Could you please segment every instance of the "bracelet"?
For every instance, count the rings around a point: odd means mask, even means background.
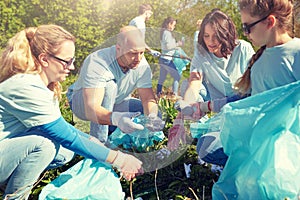
[[[211,111],[211,101],[208,101],[208,110]]]

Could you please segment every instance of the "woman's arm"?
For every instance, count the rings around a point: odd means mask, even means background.
[[[189,80],[188,87],[184,95],[184,101],[186,101],[188,103],[192,103],[196,102],[199,98],[199,94],[202,82],[202,76],[200,72],[191,72],[190,75]]]
[[[65,121],[63,117],[61,117],[56,120],[50,123],[42,125],[32,128],[32,130],[37,130],[41,134],[46,137],[47,137],[56,141],[66,148],[71,150],[78,154],[83,156],[87,158],[96,159],[100,161],[106,161],[109,153],[110,153],[110,149],[104,146],[94,142],[90,140],[91,136],[78,130],[71,125]]]

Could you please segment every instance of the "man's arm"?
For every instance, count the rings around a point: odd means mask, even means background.
[[[103,88],[84,88],[83,91],[83,97],[85,110],[86,118],[90,121],[92,121],[99,124],[104,124],[111,125],[111,112],[101,106],[104,96],[105,89]]]
[[[137,89],[142,102],[143,107],[145,115],[150,115],[148,114],[153,113],[157,114],[158,112],[158,107],[153,90],[152,88],[139,88]]]

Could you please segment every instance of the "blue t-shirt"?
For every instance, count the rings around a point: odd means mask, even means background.
[[[29,74],[17,74],[6,80],[0,84],[0,141],[8,136],[13,136],[24,132],[30,128],[52,122],[58,119],[61,115],[59,108],[59,103],[54,97],[54,93],[47,88],[44,83],[41,79],[39,75]]]
[[[294,38],[294,39],[284,44],[265,49],[261,56],[259,58],[253,65],[251,69],[251,86],[252,88],[251,95],[257,94],[270,89],[288,84],[295,81],[300,80],[300,38]]]
[[[129,25],[132,26],[134,26],[138,28],[142,33],[144,40],[145,38],[145,33],[146,29],[145,20],[142,18],[144,17],[138,16],[134,18],[130,21]]]
[[[248,63],[254,53],[255,53],[250,43],[243,40],[239,40],[239,44],[235,47],[231,55],[227,59],[223,57],[221,58],[217,57],[212,53],[208,52],[200,46],[197,47],[202,49],[196,49],[195,54],[192,60],[190,72],[198,72],[202,73],[203,81],[206,85],[208,91],[212,100],[234,95],[233,86],[237,79],[241,77],[245,70],[247,69]]]
[[[177,45],[176,44],[176,40],[173,36],[171,31],[165,29],[162,35],[161,41],[161,45],[162,53],[170,56],[160,56],[163,58],[168,60],[172,60],[172,56],[174,55]]]
[[[42,136],[50,138],[65,147],[85,157],[102,161],[105,161],[110,150],[106,147],[95,143],[89,140],[90,136],[89,135],[78,130],[64,120],[61,115],[59,107],[59,103],[55,97],[54,99],[54,93],[48,89],[39,74],[17,74],[0,83],[0,142],[4,139],[9,137],[11,138],[25,133],[42,135]]]
[[[92,53],[86,58],[83,64],[77,81],[71,86],[74,93],[85,88],[105,88],[108,81],[114,80],[117,84],[118,88],[117,95],[115,102],[117,104],[121,103],[124,99],[130,95],[136,88],[152,88],[152,71],[147,61],[144,56],[136,69],[130,69],[128,72],[124,73],[118,63],[116,57],[116,48],[117,47],[113,46],[108,48],[102,49]],[[79,100],[83,102],[83,99]]]

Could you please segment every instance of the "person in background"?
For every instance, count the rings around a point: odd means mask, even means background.
[[[61,97],[61,90],[60,81],[64,81],[69,74],[74,68],[75,40],[74,36],[61,27],[56,25],[42,25],[40,26],[27,28],[21,31],[11,38],[2,53],[0,59],[0,151],[1,155],[0,160],[0,184],[5,186],[4,199],[27,199],[34,184],[44,170],[51,166],[58,166],[70,161],[66,159],[62,161],[63,153],[68,151],[77,153],[87,158],[109,163],[118,168],[125,178],[129,180],[135,177],[137,173],[142,173],[142,162],[133,156],[109,149],[95,138],[74,128],[74,127],[65,121],[61,114],[58,101]],[[59,160],[59,165],[54,164]]]
[[[178,95],[179,83],[181,76],[181,72],[178,67],[183,68],[187,63],[182,67],[178,66],[176,66],[176,63],[172,57],[176,55],[177,57],[177,51],[181,50],[180,46],[182,46],[184,42],[180,41],[177,42],[173,33],[174,30],[176,26],[177,20],[171,17],[167,17],[163,22],[161,27],[160,36],[161,47],[162,51],[162,55],[159,59],[160,71],[157,87],[157,91],[156,92],[157,96],[160,96],[165,81],[168,73],[172,76],[173,80],[173,86],[172,90],[175,96],[177,96]]]
[[[129,25],[137,27],[142,33],[144,40],[145,38],[146,26],[145,22],[148,21],[153,14],[152,7],[150,4],[141,4],[139,7],[138,15],[139,13],[139,15],[132,19],[129,23]]]
[[[147,127],[152,131],[159,131],[163,129],[164,124],[158,115],[158,106],[152,88],[152,73],[149,65],[144,56],[145,47],[146,45],[142,33],[135,26],[126,26],[122,28],[117,36],[117,44],[110,47],[98,50],[90,54],[83,62],[77,81],[68,88],[67,96],[69,100],[71,109],[76,116],[83,120],[90,121],[90,134],[94,136],[104,143],[108,140],[109,125],[111,125],[111,133],[115,127],[119,127],[122,132],[129,133],[139,130],[145,129],[141,124],[134,123],[131,119],[141,113],[149,117]],[[131,97],[132,92],[136,89],[140,98]],[[154,122],[156,125],[152,126]]]
[[[187,89],[181,88],[183,99],[178,101],[183,112],[178,113],[176,122],[180,121],[182,113],[187,116],[187,112],[190,104],[197,102],[202,102],[205,100],[211,100],[235,95],[233,86],[236,81],[245,72],[248,63],[254,53],[254,50],[249,42],[240,39],[239,40],[234,22],[224,13],[218,9],[213,9],[211,12],[207,13],[202,21],[200,30],[198,36],[198,44],[193,58],[191,64],[189,80]],[[174,123],[172,128],[170,129],[170,133],[177,134],[181,123]],[[201,104],[202,106],[206,106],[207,112],[210,110],[210,104]],[[205,157],[199,156],[203,159]]]
[[[129,23],[130,26],[134,26],[138,28],[142,33],[144,39],[145,39],[146,29],[146,23],[144,22],[148,21],[153,14],[152,7],[150,4],[148,4],[144,3],[146,4],[140,4],[138,13],[139,15],[132,19]],[[152,49],[146,44],[146,50],[152,55],[156,57],[158,57],[160,56],[160,52],[157,51]]]
[[[198,19],[196,23],[196,31],[194,33],[194,38],[193,36],[194,40],[193,38],[194,44],[194,46],[195,50],[196,50],[198,42],[198,36],[200,31],[202,20],[203,19]]]
[[[276,0],[257,1],[239,0],[239,6],[241,15],[242,27],[245,36],[256,46],[261,47],[252,57],[243,76],[238,79],[234,85],[236,93],[242,98],[251,95],[255,95],[271,89],[289,84],[300,80],[300,39],[290,35],[292,17],[293,15],[293,3],[289,0]],[[197,144],[197,148],[200,155],[206,155],[206,158],[212,163],[224,165],[228,157],[224,154],[218,131],[213,137],[206,135],[202,136]],[[230,96],[225,98],[205,102],[201,102],[191,105],[197,108],[193,118],[198,119],[210,110],[218,112],[223,105],[233,100]],[[225,159],[219,160],[220,156]],[[258,11],[257,7],[261,8]]]

